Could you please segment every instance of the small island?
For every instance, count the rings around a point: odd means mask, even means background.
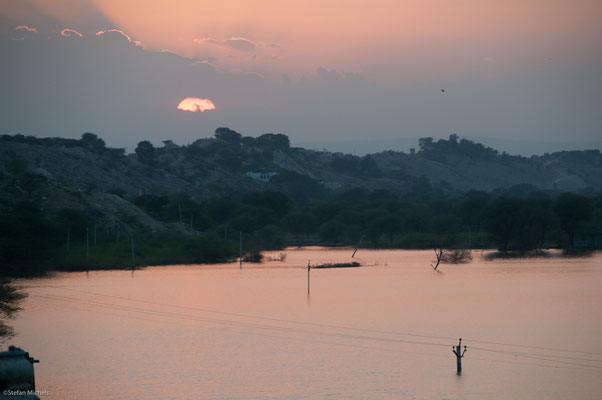
[[[362,265],[358,262],[351,262],[347,263],[325,263],[314,266],[310,266],[311,269],[317,269],[336,268],[346,268],[355,267],[359,267]]]

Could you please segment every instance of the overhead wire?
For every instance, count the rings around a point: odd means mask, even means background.
[[[280,322],[303,325],[334,329],[341,329],[391,335],[397,335],[432,339],[451,340],[457,340],[457,337],[442,336],[405,332],[381,330],[366,328],[360,328],[341,325],[317,323],[276,318],[230,312],[187,306],[176,305],[132,298],[87,291],[69,288],[61,288],[65,290],[87,294],[135,302],[182,309],[219,314],[247,318],[258,319],[276,322]],[[602,355],[602,353],[596,352],[578,350],[527,345],[483,340],[467,338],[463,338],[463,342],[470,342],[512,347],[568,353],[573,353],[591,355]],[[553,356],[559,358],[564,358],[576,360],[598,361],[602,360],[583,359],[574,357],[569,357]],[[541,354],[531,354],[539,356]]]
[[[93,301],[82,300],[72,297],[33,293],[35,296],[66,301],[73,301],[94,306],[106,307],[112,309],[130,311],[154,315],[170,316],[187,319],[212,322],[229,325],[248,327],[267,330],[274,330],[295,333],[308,334],[322,336],[345,338],[349,339],[368,340],[393,343],[402,343],[448,347],[448,344],[441,343],[425,342],[409,340],[377,337],[373,336],[357,335],[334,332],[313,331],[306,329],[295,328],[270,325],[264,325],[256,323],[235,321],[213,318],[188,315],[169,312],[136,308],[136,307],[118,305]]]
[[[309,334],[329,337],[351,339],[370,340],[379,342],[398,343],[441,346],[445,347],[450,346],[447,344],[412,341],[356,335],[352,335],[327,332],[311,331],[293,328],[279,327],[267,325],[262,326],[257,324],[241,323],[234,321],[228,321],[160,311],[152,310],[139,309],[135,307],[123,306],[84,300],[69,297],[36,293],[31,293],[35,296],[50,299],[70,302],[74,301],[81,304],[106,308],[121,311],[137,312],[149,315],[173,317],[186,319],[199,322],[213,322],[245,327],[282,331],[292,333]],[[522,354],[503,351],[498,351],[490,349],[470,347],[471,350],[489,351],[501,354],[518,356],[551,362],[559,362],[565,364],[573,365],[586,368],[575,368],[564,366],[520,362],[517,364],[554,368],[560,368],[593,371],[601,369],[600,367],[549,359]],[[251,334],[290,340],[308,341],[317,343],[332,344],[343,346],[367,348],[373,350],[400,351],[396,349],[392,349],[357,345],[357,344],[350,345],[338,342],[328,342],[316,340],[307,340],[307,338],[284,337],[262,333],[245,331],[244,332],[228,329],[233,332],[243,334]],[[421,352],[409,352],[404,349],[403,352],[426,356],[445,357],[441,355]],[[483,359],[475,358],[475,360],[490,361],[494,362],[515,364],[515,362],[492,359]],[[145,318],[132,317],[132,318],[153,321]]]

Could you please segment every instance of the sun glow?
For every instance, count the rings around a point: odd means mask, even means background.
[[[180,110],[194,112],[202,112],[210,110],[214,110],[216,108],[214,104],[211,100],[207,99],[203,99],[195,97],[189,97],[184,99],[178,104],[177,109]]]

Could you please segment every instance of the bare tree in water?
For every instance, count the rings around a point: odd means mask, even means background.
[[[444,253],[444,249],[440,247],[434,247],[433,249],[435,253],[436,257],[436,261],[435,265],[431,264],[431,267],[436,271],[439,265],[443,258]]]
[[[440,263],[452,263],[450,264],[467,263],[472,261],[471,250],[462,248],[458,249],[445,249],[441,247],[433,247],[436,257],[435,264],[430,264],[432,268],[436,271]]]
[[[3,342],[14,335],[14,331],[12,327],[7,324],[7,320],[14,318],[15,314],[22,309],[18,306],[24,298],[28,295],[22,292],[8,280],[4,278],[0,278],[0,343]]]

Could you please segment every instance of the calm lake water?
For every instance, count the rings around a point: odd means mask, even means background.
[[[320,399],[602,399],[602,254],[576,259],[559,258],[484,261],[479,253],[473,253],[474,262],[464,265],[441,264],[439,273],[432,270],[433,251],[373,251],[360,249],[355,257],[364,267],[311,270],[311,294],[307,294],[307,263],[350,262],[352,249],[306,248],[267,253],[270,258],[286,252],[286,260],[257,264],[199,265],[150,267],[143,270],[66,273],[25,282],[30,295],[14,325],[19,335],[9,342],[24,348],[41,361],[35,366],[37,389],[49,391],[52,399]],[[451,350],[461,336],[468,347],[460,376],[456,374],[456,360]]]

